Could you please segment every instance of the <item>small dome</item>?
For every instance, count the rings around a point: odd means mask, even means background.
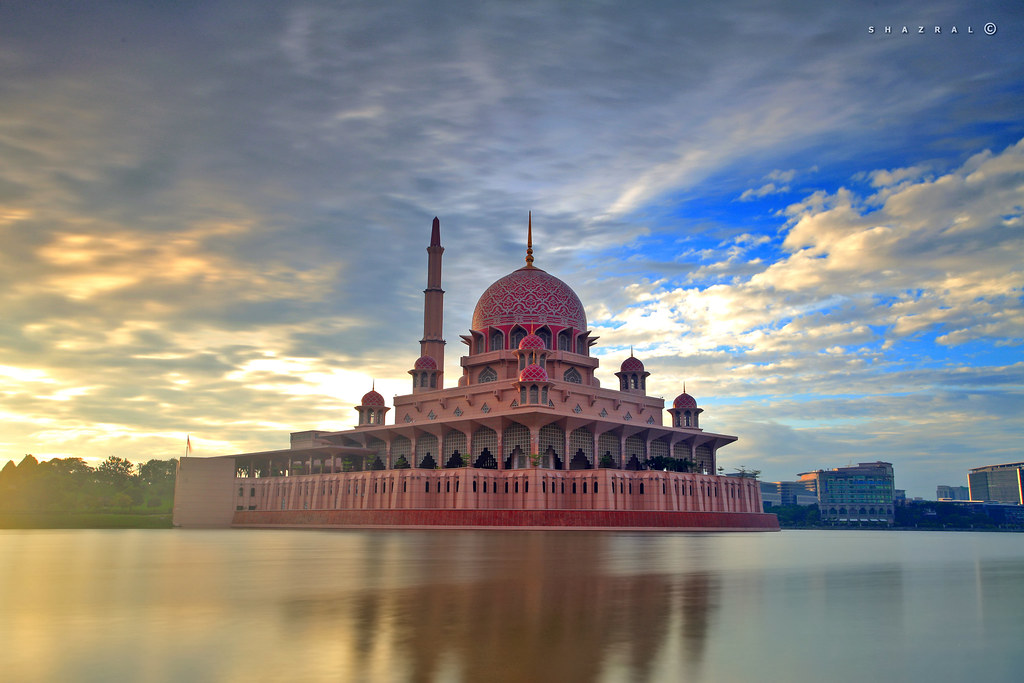
[[[623,361],[620,368],[620,372],[639,373],[644,373],[645,369],[643,363],[638,359],[632,356]]]
[[[538,365],[532,364],[524,368],[519,377],[519,381],[524,382],[535,381],[548,382],[548,376],[545,370]]]
[[[673,405],[674,408],[693,409],[697,408],[697,404],[695,399],[688,393],[684,392],[675,398]]]
[[[417,359],[414,365],[414,370],[437,370],[437,363],[433,357],[424,355]]]
[[[374,390],[372,390],[364,395],[361,400],[361,406],[380,407],[385,407],[385,402],[383,396]]]
[[[531,333],[521,340],[518,347],[521,350],[545,350],[545,345],[543,339],[535,334]]]

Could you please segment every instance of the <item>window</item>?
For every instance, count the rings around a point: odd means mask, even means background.
[[[492,351],[501,350],[503,347],[503,336],[501,332],[497,330],[491,333],[490,340],[490,350]]]
[[[510,348],[514,349],[518,348],[521,341],[526,336],[526,332],[522,328],[518,327],[511,332],[510,339]]]
[[[563,374],[563,381],[571,383],[581,384],[582,380],[581,374],[579,372],[576,368],[570,368]]]

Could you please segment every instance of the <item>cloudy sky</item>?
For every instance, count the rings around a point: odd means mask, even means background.
[[[799,472],[879,459],[891,461],[907,495],[934,497],[936,484],[965,485],[968,467],[1020,460],[1024,415],[1024,4],[1008,2],[787,3],[783,10],[755,2],[83,2],[0,2],[0,464],[23,457],[180,458],[189,434],[197,456],[287,447],[289,431],[352,426],[354,404],[373,382],[386,397],[406,392],[422,329],[422,293],[431,218],[440,216],[445,254],[447,375],[454,380],[474,302],[489,283],[522,264],[527,211],[533,210],[537,264],[573,286],[587,308],[606,387],[631,344],[652,373],[649,389],[671,400],[685,385],[705,409],[703,427],[741,437],[720,454],[723,466],[760,468],[766,480],[791,479]]]

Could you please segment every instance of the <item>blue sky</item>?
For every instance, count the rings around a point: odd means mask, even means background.
[[[0,461],[71,456],[144,460],[180,456],[189,433],[197,456],[285,447],[289,430],[348,427],[371,380],[386,397],[408,391],[406,372],[418,354],[429,221],[439,215],[445,252],[447,376],[453,379],[473,306],[487,284],[522,264],[526,211],[533,210],[537,263],[578,291],[599,344],[605,385],[632,344],[651,372],[651,392],[672,399],[685,385],[706,409],[704,427],[741,437],[721,454],[722,465],[759,468],[767,480],[790,479],[800,472],[880,459],[894,462],[898,485],[913,496],[933,497],[936,484],[965,484],[968,467],[1021,460],[1024,317],[1024,10],[1019,2],[787,3],[783,9],[751,2],[513,3],[209,2],[3,3],[0,14]]]

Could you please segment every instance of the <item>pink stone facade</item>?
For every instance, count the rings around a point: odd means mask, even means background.
[[[472,329],[462,339],[468,350],[460,362],[464,373],[455,386],[444,386],[440,224],[434,220],[428,252],[428,286],[424,293],[424,335],[412,366],[412,392],[393,398],[393,411],[374,390],[356,407],[357,425],[344,431],[311,431],[292,434],[291,449],[221,457],[234,473],[230,494],[235,526],[420,526],[729,529],[778,529],[776,517],[762,513],[759,485],[751,479],[715,476],[718,449],[737,439],[699,428],[697,401],[684,391],[668,410],[663,399],[646,395],[647,369],[632,353],[621,365],[618,389],[602,388],[594,373],[599,361],[589,354],[597,339],[589,332],[582,303],[567,284],[533,265],[531,227],[526,266],[500,279],[484,291],[475,309]],[[180,517],[176,506],[175,523],[195,523],[185,509]],[[393,423],[384,424],[388,410]]]

